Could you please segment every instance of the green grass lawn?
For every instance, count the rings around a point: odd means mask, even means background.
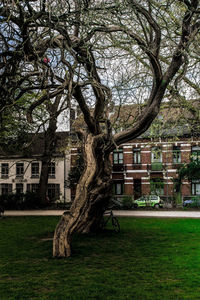
[[[73,241],[74,255],[68,259],[52,259],[52,241],[47,238],[51,237],[59,218],[55,217],[7,217],[0,220],[0,300],[21,299],[75,299],[153,299],[200,299],[200,220],[194,219],[162,219],[140,218],[120,218],[121,234],[110,231],[97,235],[83,235],[75,236]]]

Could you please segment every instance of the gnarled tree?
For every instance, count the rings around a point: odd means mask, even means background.
[[[20,32],[23,42],[18,53],[25,53],[29,64],[35,67],[36,73],[31,75],[34,79],[45,68],[45,81],[38,80],[38,86],[34,88],[34,81],[29,79],[29,84],[24,90],[37,88],[44,91],[39,100],[31,105],[29,112],[29,119],[34,108],[49,99],[65,91],[68,95],[68,101],[74,99],[78,104],[83,116],[85,127],[80,130],[79,135],[82,141],[85,167],[76,189],[76,195],[69,214],[63,215],[55,231],[53,245],[53,257],[66,257],[71,255],[71,243],[74,232],[82,232],[86,233],[97,229],[100,220],[107,206],[111,187],[111,171],[109,159],[109,155],[116,147],[137,137],[147,130],[159,112],[160,106],[169,85],[175,83],[180,70],[190,58],[189,48],[199,32],[199,0],[189,0],[163,1],[162,5],[169,16],[175,14],[178,18],[178,24],[176,28],[169,28],[158,9],[160,1],[146,0],[141,4],[138,0],[114,1],[89,0],[87,1],[65,0],[50,2],[28,1],[11,1],[15,4],[13,9],[9,3],[6,8],[1,7],[0,12],[15,24]],[[114,134],[111,114],[114,105],[123,109],[124,105],[138,103],[141,99],[144,104],[138,114],[133,115],[131,125],[125,130]],[[40,60],[45,55],[56,61],[49,66]],[[162,62],[167,58],[167,64]]]
[[[196,21],[196,15],[198,7],[198,1],[182,3],[176,3],[177,6],[181,5],[181,10],[185,11],[182,17],[181,33],[178,39],[174,41],[173,49],[165,49],[167,56],[171,50],[173,53],[169,66],[165,69],[162,65],[159,52],[163,52],[162,45],[162,30],[156,17],[156,11],[148,0],[143,6],[134,1],[126,1],[115,6],[111,9],[104,7],[101,12],[107,14],[107,18],[98,12],[101,23],[91,22],[91,28],[85,40],[80,38],[77,33],[77,45],[74,49],[83,65],[92,89],[95,102],[93,112],[88,108],[84,93],[79,85],[74,86],[73,95],[77,101],[83,113],[87,129],[82,135],[85,153],[85,162],[86,166],[78,185],[76,196],[69,215],[64,215],[57,227],[54,237],[54,256],[67,256],[71,255],[71,239],[74,232],[88,232],[95,229],[98,225],[106,206],[108,200],[110,189],[110,179],[109,154],[116,146],[135,138],[146,131],[158,113],[162,99],[168,86],[172,81],[182,65],[189,46],[198,30],[199,25]],[[121,49],[122,54],[129,56],[132,51],[142,51],[145,59],[149,61],[151,68],[152,81],[145,107],[140,115],[136,117],[134,124],[130,129],[113,135],[108,116],[111,93],[108,85],[105,87],[103,80],[98,71],[98,54],[95,53],[95,45],[87,48],[85,43],[89,41],[100,39],[104,41],[104,47],[112,47],[115,54],[116,49]],[[103,119],[106,132],[102,132],[100,124]],[[81,21],[77,23],[77,29],[80,29]],[[97,12],[94,7],[91,13]]]

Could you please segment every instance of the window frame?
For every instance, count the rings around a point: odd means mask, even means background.
[[[133,164],[141,164],[141,149],[139,148],[133,148]]]
[[[23,163],[19,162],[21,163],[16,163],[16,177],[19,178],[23,178],[24,174],[24,163]]]
[[[173,163],[176,164],[182,163],[181,162],[181,148],[178,146],[174,146],[173,149],[173,154],[172,152],[173,158]]]
[[[23,183],[16,183],[16,193],[19,194],[23,194],[24,190],[24,186]]]
[[[164,179],[162,178],[152,178],[150,181],[150,186],[151,194],[154,195],[164,195],[164,184],[165,186]]]
[[[38,193],[39,189],[39,183],[30,183],[32,184],[27,184],[27,191],[33,193]]]
[[[162,163],[162,148],[158,146],[159,147],[153,147],[151,150],[151,163]],[[159,153],[159,157],[157,158],[154,157],[155,152],[153,151],[158,150],[157,154],[158,153]]]
[[[48,168],[48,177],[51,178],[56,178],[56,166],[55,162],[50,162]]]
[[[50,183],[52,184],[48,184],[47,189],[47,194],[50,200],[55,200],[60,198],[60,184]]]
[[[124,182],[122,181],[118,181],[114,182],[114,194],[117,195],[123,195],[124,191]],[[118,194],[118,187],[120,187],[120,191]]]
[[[200,195],[200,184],[200,180],[192,180],[191,185],[191,194],[194,195]],[[199,192],[199,193],[197,193],[197,185],[199,185],[199,190],[198,188]]]
[[[0,186],[0,194],[3,195],[7,195],[12,194],[12,184],[8,183],[1,183]]]
[[[39,167],[39,162],[32,162],[31,165],[31,178],[39,178],[39,169],[40,165]],[[37,164],[37,168],[36,166]]]
[[[123,150],[121,147],[120,149],[116,150],[113,151],[113,164],[116,165],[122,165],[124,163],[124,159]]]
[[[200,161],[200,147],[198,146],[192,146],[191,149],[191,159],[192,161],[196,161],[196,162]],[[194,157],[195,156],[197,157]]]
[[[9,163],[2,163],[1,166],[1,178],[8,178],[9,176]]]

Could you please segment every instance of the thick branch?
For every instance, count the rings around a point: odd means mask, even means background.
[[[118,145],[124,142],[131,140],[145,132],[149,127],[157,115],[159,111],[160,104],[163,97],[166,89],[168,85],[178,71],[180,67],[183,63],[184,52],[189,45],[191,41],[191,37],[193,37],[192,24],[191,26],[192,17],[193,13],[189,10],[187,10],[184,17],[182,27],[182,33],[179,44],[175,50],[171,63],[160,84],[152,101],[148,101],[148,105],[143,113],[142,117],[138,120],[133,128],[115,135],[114,138],[114,143]],[[114,146],[112,144],[112,149]]]
[[[89,129],[91,133],[95,134],[96,133],[96,129],[94,120],[91,115],[90,111],[86,103],[80,88],[81,87],[77,86],[74,88],[73,95],[78,103],[82,112],[83,112],[84,119],[86,124],[87,124],[88,128]]]

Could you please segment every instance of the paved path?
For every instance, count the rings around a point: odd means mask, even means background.
[[[21,210],[23,211],[17,210],[7,210],[5,211],[4,212],[4,216],[61,216],[64,212],[66,210]]]
[[[132,211],[114,211],[114,215],[115,214],[118,216],[125,216],[144,217],[156,217],[182,218],[200,218],[200,211],[179,211],[165,210],[167,211],[161,210],[157,211],[157,210],[148,211],[140,210],[142,211],[136,210]]]
[[[121,216],[126,217],[124,216],[131,217],[154,217],[185,218],[200,218],[200,211],[188,211],[158,210],[151,210],[147,211],[143,210],[134,210],[130,211],[126,210],[114,210],[113,213],[117,216]],[[61,216],[65,210],[29,210],[25,211],[6,211],[4,212],[4,216]]]

